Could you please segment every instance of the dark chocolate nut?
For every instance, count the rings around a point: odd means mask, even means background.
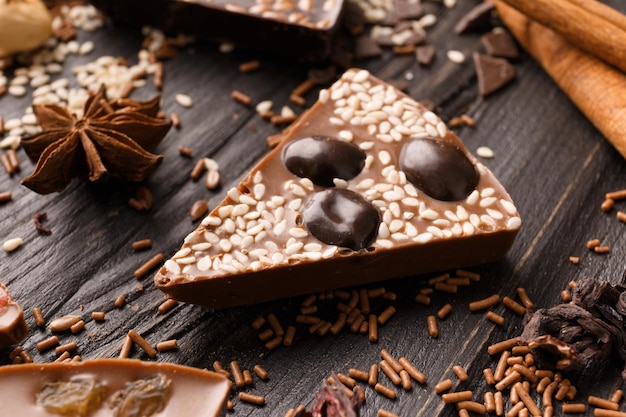
[[[456,201],[464,199],[476,188],[479,178],[479,174],[473,164],[461,149],[446,142],[431,138],[420,138],[407,143],[403,148],[400,155],[399,166],[405,173],[410,182],[429,196],[438,200],[447,201]]]
[[[364,152],[355,145],[335,138],[318,136],[313,136],[299,139],[289,144],[282,153],[282,159],[286,168],[295,175],[309,179],[315,184],[321,186],[334,186],[333,180],[337,178],[348,180],[353,178],[360,173],[364,166],[366,156]]]
[[[355,192],[345,189],[333,188],[314,194],[307,200],[303,212],[304,224],[311,234],[324,243],[356,250],[367,248],[375,239],[380,221],[380,214],[378,210],[360,195]]]

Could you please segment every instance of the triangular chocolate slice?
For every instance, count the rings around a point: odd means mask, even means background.
[[[437,271],[496,261],[507,253],[521,225],[520,217],[509,195],[489,170],[471,155],[459,140],[436,115],[408,96],[362,70],[350,69],[329,90],[322,90],[316,103],[283,133],[283,139],[226,197],[185,240],[180,250],[162,266],[155,277],[156,286],[173,299],[218,308],[239,305]]]

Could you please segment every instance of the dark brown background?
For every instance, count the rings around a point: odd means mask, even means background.
[[[523,321],[500,306],[494,309],[507,317],[506,325],[500,328],[485,320],[482,313],[469,313],[467,303],[494,293],[514,297],[517,286],[525,286],[538,307],[548,307],[560,302],[559,294],[569,281],[586,275],[617,283],[624,273],[625,225],[616,220],[614,211],[604,215],[599,208],[605,192],[626,188],[626,163],[527,54],[516,63],[517,77],[513,85],[486,99],[477,96],[476,75],[470,59],[460,66],[446,60],[445,50],[458,49],[468,54],[480,48],[478,35],[455,36],[452,29],[457,20],[478,1],[460,1],[454,10],[439,8],[437,25],[428,30],[429,42],[437,46],[437,58],[429,70],[419,67],[412,56],[396,57],[386,53],[383,58],[356,63],[384,80],[404,79],[407,72],[413,75],[407,91],[413,98],[433,100],[444,120],[466,112],[476,119],[477,127],[456,130],[471,151],[483,145],[493,148],[496,158],[484,160],[509,191],[523,217],[523,227],[507,258],[498,263],[477,268],[483,280],[456,295],[436,294],[430,307],[414,303],[421,279],[409,278],[384,283],[385,288],[398,293],[397,314],[380,331],[380,340],[374,344],[346,330],[337,336],[315,337],[299,326],[294,346],[267,352],[249,323],[257,316],[275,312],[285,325],[292,323],[302,297],[216,312],[186,304],[163,316],[155,311],[165,297],[152,284],[152,275],[137,282],[132,271],[158,251],[170,256],[194,227],[187,210],[196,199],[208,199],[212,207],[267,150],[265,138],[279,130],[259,118],[254,110],[233,102],[228,95],[235,88],[250,94],[254,102],[270,99],[278,106],[287,103],[289,92],[306,78],[308,66],[246,50],[222,55],[214,44],[195,43],[165,65],[164,110],[181,114],[183,129],[171,131],[156,151],[165,155],[164,163],[146,184],[154,193],[155,207],[141,214],[126,205],[134,187],[115,184],[93,187],[75,182],[62,193],[42,197],[19,185],[19,180],[34,168],[21,149],[22,172],[12,177],[0,173],[0,191],[13,191],[13,201],[0,206],[0,240],[21,236],[26,243],[14,253],[0,253],[0,277],[24,307],[31,332],[23,345],[39,363],[55,360],[54,352],[38,354],[34,345],[50,335],[48,331],[36,328],[29,310],[40,306],[48,319],[77,312],[88,318],[91,311],[107,311],[106,323],[88,321],[85,333],[61,336],[62,342],[76,341],[82,358],[117,357],[125,333],[133,327],[153,344],[165,339],[178,338],[180,350],[161,354],[156,359],[205,368],[217,359],[226,364],[235,359],[248,369],[258,362],[268,370],[271,378],[246,390],[268,397],[264,408],[236,402],[234,416],[283,416],[288,409],[302,403],[309,405],[322,380],[333,372],[346,372],[351,367],[365,369],[379,360],[378,352],[384,347],[397,356],[408,356],[428,377],[428,384],[400,394],[394,402],[366,388],[367,402],[362,415],[373,417],[380,406],[403,416],[454,416],[457,412],[434,395],[434,385],[443,378],[454,377],[450,368],[457,363],[467,368],[471,379],[456,389],[474,389],[480,401],[485,388],[481,370],[497,361],[486,353],[487,345],[519,334]],[[109,25],[94,34],[79,33],[79,40],[95,39],[97,48],[90,56],[70,60],[66,67],[107,54],[122,55],[134,62],[141,42],[139,31],[117,29]],[[619,360],[603,372],[572,376],[582,400],[590,394],[606,396],[621,385]],[[223,187],[215,193],[187,178],[194,161],[204,155],[220,163]],[[448,301],[454,306],[451,316],[440,324],[440,338],[428,337],[425,319]],[[0,114],[6,118],[21,116],[29,99],[0,98]],[[51,237],[37,234],[30,218],[41,211],[47,211]],[[584,242],[596,237],[612,249],[606,256],[588,252]],[[254,58],[261,59],[262,68],[253,74],[239,74],[237,65]],[[148,252],[133,253],[130,242],[151,237],[155,246]],[[174,102],[175,93],[187,93],[195,99],[192,109],[183,109]],[[130,300],[122,310],[114,309],[113,300],[122,293]],[[178,146],[193,148],[194,160],[178,156]],[[146,87],[132,97],[149,98],[155,93]],[[8,349],[0,352],[0,362],[8,362]],[[572,265],[567,257],[580,256],[580,265]],[[141,351],[134,350],[132,357],[148,359]],[[626,11],[624,4],[615,0],[609,3]],[[316,91],[306,96],[309,105],[315,100]],[[381,302],[373,308],[379,312],[387,303]],[[324,306],[331,318],[332,302]],[[134,288],[141,282],[142,293]]]

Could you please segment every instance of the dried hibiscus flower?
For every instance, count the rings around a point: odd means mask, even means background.
[[[295,417],[359,417],[362,401],[358,395],[353,396],[351,400],[344,390],[344,385],[334,377],[324,381],[321,392],[316,393],[316,400],[312,407],[311,411],[305,410],[299,411]]]
[[[582,278],[575,286],[571,303],[558,305],[548,309],[539,309],[530,316],[521,336],[522,343],[526,344],[533,350],[537,364],[543,367],[564,370],[598,369],[609,362],[614,352],[623,360],[626,360],[626,288],[621,285],[614,286],[609,283],[599,281],[593,278]],[[626,369],[621,375],[626,381]]]
[[[106,97],[105,91],[103,87],[96,93],[91,95],[85,105],[82,118],[72,114],[65,108],[57,105],[34,105],[33,110],[43,131],[32,138],[23,140],[22,144],[28,156],[38,162],[34,171],[30,176],[23,179],[21,183],[37,193],[46,194],[63,190],[74,177],[94,182],[98,182],[113,177],[128,181],[141,181],[150,175],[162,161],[163,156],[151,153],[171,127],[171,121],[155,117],[159,110],[160,97],[144,102],[125,99],[109,102]]]

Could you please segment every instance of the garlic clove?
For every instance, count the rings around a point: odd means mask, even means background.
[[[41,0],[0,0],[0,56],[7,56],[15,53],[29,51],[38,47],[45,43],[52,33],[52,18],[47,8]]]

